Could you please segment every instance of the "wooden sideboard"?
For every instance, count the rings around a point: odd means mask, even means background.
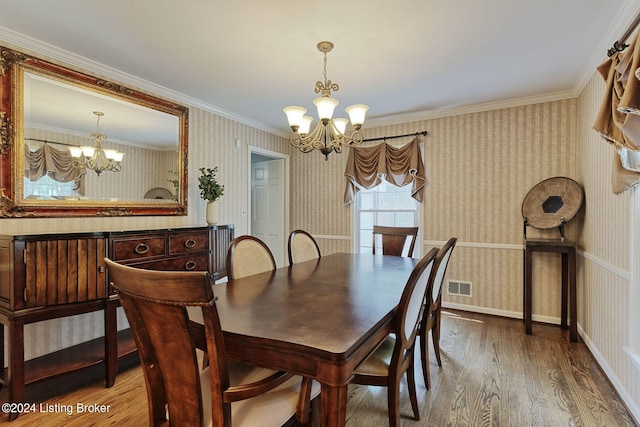
[[[9,389],[9,402],[24,402],[24,385],[53,376],[104,363],[107,388],[115,383],[119,358],[136,351],[130,331],[117,331],[117,317],[118,297],[109,290],[104,258],[108,257],[120,263],[146,269],[166,270],[209,271],[216,280],[226,275],[226,248],[234,236],[234,225],[221,226],[111,232],[23,235],[0,235],[0,341],[7,332],[8,360],[5,364],[4,350],[0,352],[1,367],[7,365],[0,376],[0,385],[7,385]],[[103,310],[105,318],[104,338],[93,340],[24,362],[24,324]],[[19,415],[11,413],[10,420]]]

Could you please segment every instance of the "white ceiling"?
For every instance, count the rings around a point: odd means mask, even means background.
[[[134,0],[30,0],[0,0],[0,43],[52,57],[127,84],[285,136],[289,130],[282,109],[286,105],[303,105],[315,116],[313,104],[315,82],[322,79],[322,55],[315,47],[320,40],[331,40],[336,46],[328,56],[327,77],[341,87],[333,96],[340,100],[336,115],[345,116],[344,107],[357,102],[370,105],[366,126],[399,123],[432,117],[577,96],[611,47],[640,10],[639,0],[433,0],[365,1],[325,0],[320,2],[281,0]]]

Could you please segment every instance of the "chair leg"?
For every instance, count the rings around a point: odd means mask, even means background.
[[[436,314],[435,324],[432,330],[432,338],[434,349],[438,365],[442,368],[442,363],[441,361],[439,341],[440,341],[440,328],[441,312],[438,310]]]
[[[311,398],[312,384],[313,380],[311,378],[303,377],[301,382],[301,386],[297,405],[296,410],[296,421],[301,425],[308,425],[310,420],[311,404]]]
[[[420,348],[422,368],[425,385],[427,390],[430,390],[431,385],[430,380],[429,352],[428,347],[428,331],[425,324],[421,329],[420,338]]]
[[[392,380],[393,384],[389,384],[387,392],[388,392],[388,409],[389,423],[390,427],[400,427],[400,381],[401,377]]]
[[[420,419],[417,397],[415,380],[414,363],[414,354],[411,357],[410,365],[406,373],[407,377],[407,381],[410,400],[414,416],[414,418],[416,421]]]

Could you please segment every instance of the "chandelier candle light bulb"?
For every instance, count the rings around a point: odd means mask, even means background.
[[[339,91],[339,85],[327,79],[326,65],[327,61],[327,53],[333,49],[334,44],[325,40],[317,44],[318,50],[324,54],[323,81],[316,81],[315,93],[321,95],[312,101],[317,109],[319,122],[310,133],[313,118],[305,115],[307,111],[304,107],[296,106],[290,106],[283,109],[287,117],[289,125],[293,133],[290,136],[290,144],[306,154],[316,149],[322,152],[326,160],[332,151],[340,153],[344,145],[355,146],[363,142],[364,136],[361,131],[369,106],[362,104],[349,105],[345,110],[349,116],[349,120],[342,118],[332,118],[339,101],[331,96],[331,91]],[[346,126],[350,121],[354,131],[347,135]]]

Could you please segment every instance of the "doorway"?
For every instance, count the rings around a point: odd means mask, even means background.
[[[249,181],[249,210],[250,214],[249,233],[265,242],[273,254],[277,267],[286,266],[286,244],[288,227],[289,185],[289,157],[281,153],[250,146],[249,151],[250,174]]]

